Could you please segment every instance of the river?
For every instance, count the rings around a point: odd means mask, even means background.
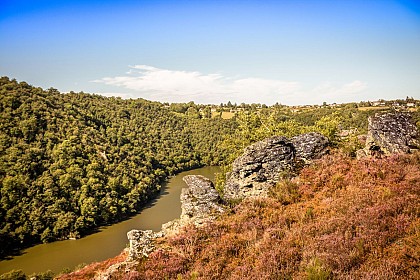
[[[56,273],[60,272],[64,269],[68,268],[72,269],[82,263],[89,263],[106,260],[119,254],[128,244],[126,233],[132,229],[151,229],[155,231],[159,231],[162,224],[180,217],[181,211],[180,195],[181,191],[186,185],[182,180],[183,176],[188,175],[202,175],[214,180],[214,174],[220,171],[220,167],[204,167],[194,170],[183,172],[169,179],[167,184],[162,187],[160,195],[143,209],[140,213],[127,220],[113,225],[100,228],[98,232],[76,240],[57,241],[52,243],[36,245],[23,251],[21,255],[14,257],[9,260],[0,261],[0,274],[13,270],[21,270],[27,274],[44,272],[50,270]]]

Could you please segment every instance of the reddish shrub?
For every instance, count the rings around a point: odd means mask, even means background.
[[[246,199],[221,218],[202,228],[188,227],[179,235],[166,239],[158,250],[140,264],[137,271],[126,275],[126,279],[320,279],[338,278],[353,279],[419,279],[420,247],[420,154],[395,156],[379,159],[355,160],[340,154],[325,156],[312,166],[303,169],[298,180],[284,184],[274,190],[272,198]],[[287,191],[286,195],[277,192]]]

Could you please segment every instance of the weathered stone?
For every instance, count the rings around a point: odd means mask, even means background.
[[[155,248],[154,241],[157,238],[178,233],[181,228],[188,224],[194,224],[198,226],[208,221],[213,219],[225,211],[223,204],[222,206],[222,201],[212,182],[204,176],[198,175],[190,175],[183,178],[189,188],[182,189],[181,195],[181,204],[182,211],[180,219],[177,219],[169,222],[162,225],[162,230],[158,232],[154,232],[151,230],[132,230],[126,234],[130,243],[129,253],[127,258],[127,262],[134,261],[142,257],[147,257]]]
[[[127,233],[128,240],[129,238],[129,243],[130,247],[129,248],[128,261],[136,260],[142,257],[147,257],[155,248],[154,244],[154,240],[159,237],[162,237],[163,234],[161,232],[155,233],[151,230],[132,230]]]
[[[180,218],[178,218],[163,224],[162,225],[162,232],[164,235],[165,236],[170,236],[178,234],[182,226],[184,226]]]
[[[250,196],[266,196],[269,190],[280,178],[281,172],[293,170],[295,162],[295,149],[292,142],[284,137],[276,136],[256,143],[246,148],[243,155],[237,158],[233,163],[233,169],[227,176],[227,180],[224,189],[224,199],[230,200],[241,199]]]
[[[320,133],[312,132],[309,133],[303,134],[293,137],[291,140],[295,148],[295,157],[297,161],[302,161],[306,164],[310,163],[314,159],[319,158],[329,152],[328,145],[329,147],[329,139]]]
[[[181,196],[182,209],[181,220],[185,220],[194,219],[196,223],[201,221],[199,220],[210,219],[225,211],[221,203],[222,201],[218,193],[214,187],[212,181],[205,177],[200,175],[189,175],[182,178],[189,188],[182,189]]]
[[[397,112],[395,113],[379,113],[372,117],[369,117],[368,122],[368,134],[366,142],[366,146],[364,150],[367,155],[380,154],[407,153],[420,148],[419,136],[419,132],[410,114],[406,113]]]
[[[206,177],[199,175],[189,175],[182,178],[189,188],[183,188],[180,195],[182,212],[179,219],[176,219],[162,225],[162,233],[166,235],[164,236],[177,234],[181,228],[189,224],[193,224],[197,226],[200,226],[209,221],[212,220],[225,211],[225,207],[222,200],[211,181]]]
[[[252,196],[264,196],[268,195],[270,188],[276,184],[283,175],[292,175],[296,172],[297,166],[310,163],[314,159],[318,158],[327,153],[329,142],[327,138],[319,133],[312,132],[294,137],[290,140],[284,137],[278,136],[272,137],[256,143],[246,148],[243,155],[237,158],[233,163],[233,170],[227,175],[227,179],[224,190],[224,199],[229,200],[241,199]]]

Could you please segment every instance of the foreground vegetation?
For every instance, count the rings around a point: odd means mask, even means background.
[[[118,275],[117,279],[333,279],[419,279],[420,243],[420,188],[420,153],[404,156],[393,156],[388,158],[355,160],[341,154],[326,156],[314,165],[303,170],[298,180],[280,182],[270,198],[246,199],[217,221],[202,228],[188,227],[181,234],[162,241],[158,250],[142,261],[135,271]],[[86,279],[95,272],[87,270],[79,273],[75,279]]]

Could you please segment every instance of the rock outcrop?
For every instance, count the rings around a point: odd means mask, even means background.
[[[293,173],[299,163],[309,163],[312,159],[317,158],[326,153],[329,142],[326,137],[318,133],[306,133],[290,139],[280,136],[271,137],[256,143],[246,148],[243,155],[238,158],[233,162],[232,171],[227,175],[227,179],[224,191],[224,199],[229,200],[234,200],[252,196],[266,196],[270,188],[276,184],[283,175]]]
[[[130,245],[128,254],[127,261],[133,261],[138,259],[142,257],[147,257],[155,249],[154,242],[155,239],[163,236],[163,232],[158,232],[156,233],[151,230],[132,230],[127,233],[128,240]]]
[[[368,133],[364,150],[358,152],[358,156],[370,155],[402,153],[409,153],[420,148],[419,136],[419,132],[410,114],[406,113],[396,112],[394,113],[379,113],[372,117],[369,117],[368,122]]]
[[[277,136],[256,143],[245,148],[244,154],[236,159],[232,165],[232,172],[227,174],[227,180],[224,189],[224,199],[229,200],[239,199],[250,196],[265,196],[268,192],[269,188],[275,184],[279,179],[280,173],[283,171],[288,172],[294,168],[295,149],[291,141],[285,137]]]
[[[313,132],[303,134],[293,137],[291,140],[295,149],[295,156],[296,160],[301,161],[306,164],[310,164],[313,159],[319,158],[329,152],[328,145],[329,147],[329,142],[328,138],[319,133]]]
[[[262,196],[267,195],[270,187],[276,184],[282,175],[293,173],[298,162],[308,163],[313,159],[321,156],[327,151],[328,139],[317,133],[308,133],[289,139],[280,136],[272,137],[256,143],[246,148],[244,154],[233,162],[233,170],[230,174],[225,187],[225,199],[234,199],[252,196]],[[162,225],[162,230],[156,233],[150,230],[132,230],[127,233],[130,245],[127,263],[147,256],[155,249],[154,243],[155,239],[160,237],[178,232],[181,227],[190,224],[199,226],[215,218],[226,210],[222,200],[211,181],[206,177],[199,175],[190,175],[182,178],[189,188],[182,189],[180,200],[182,211],[181,218]]]
[[[183,188],[180,195],[182,212],[179,219],[174,220],[162,225],[162,232],[167,235],[176,234],[180,228],[188,224],[193,224],[197,226],[200,226],[206,222],[212,220],[225,211],[225,207],[221,198],[215,188],[211,180],[201,175],[189,175],[182,178],[189,188]]]
[[[213,219],[225,211],[222,201],[211,180],[201,175],[189,175],[182,178],[189,188],[183,188],[180,196],[182,213],[180,219],[174,220],[162,225],[162,230],[158,232],[154,232],[151,230],[131,230],[127,235],[130,245],[127,260],[128,262],[137,260],[142,257],[147,257],[155,248],[154,241],[158,238],[168,235],[174,234],[178,232],[180,228],[188,224],[192,224],[199,226],[208,221]]]
[[[216,216],[224,212],[224,209],[222,205],[222,201],[211,180],[201,175],[189,175],[182,178],[189,188],[183,188],[181,194],[181,201],[182,207],[181,219],[186,221],[191,220],[200,223],[205,220],[211,219]]]

